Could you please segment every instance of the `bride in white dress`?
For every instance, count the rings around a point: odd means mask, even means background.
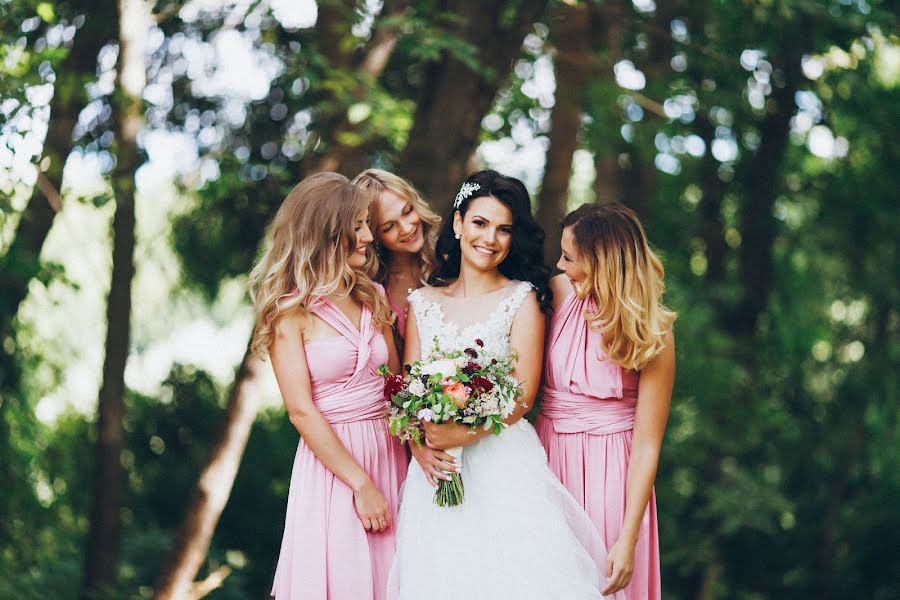
[[[469,177],[456,199],[454,218],[448,222],[438,241],[439,266],[437,274],[448,285],[424,288],[411,293],[404,360],[409,362],[420,359],[422,346],[430,347],[435,339],[443,351],[479,348],[476,339],[484,343],[484,350],[496,356],[518,355],[514,374],[524,385],[524,403],[506,421],[510,425],[500,436],[454,424],[426,425],[427,444],[437,449],[465,446],[459,465],[465,488],[464,502],[456,507],[438,507],[434,502],[434,484],[443,474],[429,465],[424,468],[412,461],[403,491],[397,526],[397,553],[389,582],[389,598],[401,600],[513,600],[599,600],[606,583],[605,571],[606,551],[589,517],[550,471],[544,451],[532,426],[523,417],[540,386],[545,323],[541,305],[548,304],[548,270],[542,264],[543,231],[532,219],[527,191],[519,181],[488,170]],[[607,598],[625,599],[621,592]]]

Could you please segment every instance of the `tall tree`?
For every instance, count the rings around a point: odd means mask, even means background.
[[[122,465],[124,400],[125,390],[124,374],[130,346],[131,292],[134,269],[135,225],[135,175],[139,160],[138,135],[144,125],[142,96],[146,83],[145,56],[148,32],[151,24],[151,4],[145,0],[118,0],[117,12],[119,52],[116,85],[113,102],[117,163],[112,175],[112,184],[116,205],[112,229],[113,244],[111,285],[107,303],[107,329],[102,380],[98,401],[97,437],[95,442],[93,488],[89,532],[82,597],[86,599],[115,586],[120,550],[122,500],[124,495],[125,475]]]
[[[745,174],[741,207],[741,233],[743,240],[739,253],[739,273],[742,285],[742,299],[732,317],[732,323],[736,330],[745,334],[752,334],[767,303],[772,286],[773,263],[772,252],[777,224],[773,213],[775,200],[780,190],[779,174],[788,142],[791,119],[796,111],[795,95],[798,90],[802,76],[800,62],[803,55],[811,50],[810,42],[801,34],[791,33],[786,29],[772,60],[778,70],[771,99],[766,102],[766,113],[758,125],[760,145],[750,161]]]
[[[559,252],[561,233],[557,225],[566,214],[574,153],[578,144],[578,135],[581,127],[585,96],[585,85],[596,65],[592,45],[591,4],[581,3],[572,5],[560,3],[550,16],[550,37],[555,47],[554,64],[556,80],[555,104],[551,114],[551,127],[546,165],[536,215],[539,222],[545,225],[546,237],[544,246],[545,264],[554,265]]]

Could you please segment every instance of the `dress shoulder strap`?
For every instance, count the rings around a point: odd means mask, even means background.
[[[516,314],[530,292],[534,289],[532,283],[525,281],[518,281],[513,287],[513,291],[503,300],[498,308],[497,312],[503,324],[505,330],[509,330]]]

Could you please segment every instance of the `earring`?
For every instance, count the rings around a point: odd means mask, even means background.
[[[459,240],[461,239],[461,235],[458,233],[455,234],[455,239]]]

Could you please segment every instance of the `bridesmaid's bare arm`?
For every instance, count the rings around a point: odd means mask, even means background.
[[[399,373],[401,365],[397,350],[392,327],[389,325],[382,325],[379,330],[383,336],[387,346],[389,359],[388,360],[387,365],[391,373]]]
[[[391,515],[387,502],[368,474],[354,459],[344,446],[330,425],[313,402],[309,370],[302,338],[306,317],[298,313],[280,317],[275,326],[275,334],[269,353],[275,375],[291,422],[320,462],[353,490],[357,513],[365,529],[378,532],[391,526]]]
[[[668,417],[675,370],[674,336],[671,331],[664,336],[665,348],[641,370],[634,428],[626,481],[626,507],[622,531],[618,539],[610,550],[607,562],[608,586],[602,591],[606,595],[623,588],[630,582],[633,569],[634,553],[642,519],[648,503],[656,474],[662,441]]]
[[[403,363],[409,364],[421,358],[421,350],[420,339],[414,310],[410,310],[407,317],[405,343],[404,350]]]

